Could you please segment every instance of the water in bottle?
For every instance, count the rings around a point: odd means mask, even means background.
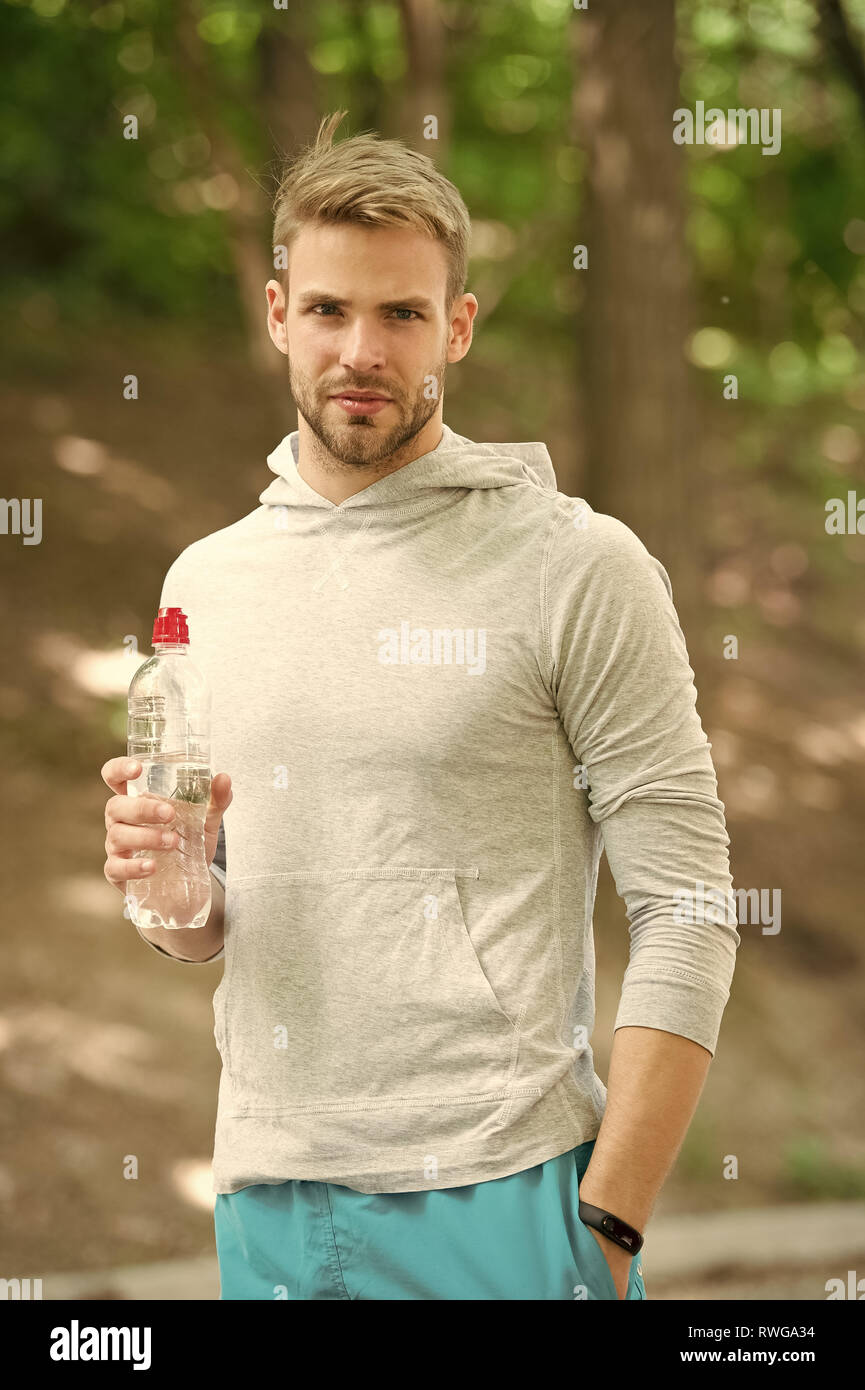
[[[126,901],[131,918],[139,928],[197,928],[205,925],[211,909],[211,880],[204,847],[204,825],[210,793],[210,693],[204,677],[188,656],[189,639],[187,617],[180,608],[160,608],[153,629],[154,654],[134,674],[128,693],[128,756],[140,762],[141,773],[127,782],[127,795],[152,797],[170,802],[176,819],[169,827],[179,838],[175,847],[136,851],[134,857],[153,859],[156,868],[143,878],[127,880]]]

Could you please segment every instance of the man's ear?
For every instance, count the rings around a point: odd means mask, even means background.
[[[288,352],[285,318],[287,309],[287,297],[281,283],[275,279],[270,279],[265,286],[265,293],[268,307],[267,320],[268,332],[274,344],[285,356]]]
[[[455,302],[451,313],[449,346],[447,360],[452,363],[461,360],[466,354],[471,346],[473,330],[473,321],[479,307],[476,297],[469,292],[460,296]]]

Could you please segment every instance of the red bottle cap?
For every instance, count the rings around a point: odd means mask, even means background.
[[[159,609],[153,626],[152,646],[163,643],[184,644],[189,644],[187,618],[182,609],[178,607],[164,607]]]

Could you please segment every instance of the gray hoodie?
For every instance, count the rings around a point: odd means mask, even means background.
[[[327,1181],[370,1193],[456,1187],[516,1173],[597,1136],[607,1093],[593,1066],[594,976],[593,908],[600,855],[604,849],[629,919],[630,955],[614,1027],[637,1025],[683,1035],[714,1053],[739,945],[723,809],[667,574],[626,525],[560,493],[543,443],[477,444],[445,427],[439,446],[335,506],[298,475],[295,431],[267,459],[275,476],[252,513],[184,549],[166,574],[160,604],[181,606],[188,616],[192,655],[213,691],[212,767],[231,774],[234,796],[224,818],[225,969],[214,997],[215,1038],[222,1061],[214,1158],[216,1192],[299,1179]],[[698,905],[714,891],[727,913],[681,912],[688,895]]]

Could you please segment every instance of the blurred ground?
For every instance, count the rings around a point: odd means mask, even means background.
[[[190,363],[171,340],[138,348],[132,364],[104,349],[13,381],[0,405],[8,456],[7,495],[44,498],[43,544],[27,548],[10,536],[0,548],[0,608],[7,647],[25,658],[4,663],[0,684],[5,943],[0,1020],[0,1220],[4,1277],[87,1271],[191,1260],[204,1289],[214,1267],[209,1171],[218,1071],[210,1001],[223,967],[173,964],[148,949],[122,915],[122,898],[104,882],[104,760],[124,751],[125,699],[105,694],[106,684],[128,681],[141,658],[123,652],[130,635],[145,655],[163,574],[183,545],[250,512],[270,477],[264,456],[294,424],[261,382],[235,361]],[[754,553],[736,551],[736,583],[715,574],[713,592],[740,594],[742,610],[717,607],[704,640],[687,633],[728,819],[736,887],[783,888],[783,923],[777,936],[745,924],[733,992],[698,1114],[658,1206],[656,1223],[695,1211],[707,1216],[783,1204],[865,1199],[865,1075],[863,1071],[861,848],[865,808],[865,715],[862,704],[863,615],[855,567],[822,560],[785,584],[792,603],[766,599],[763,571],[779,547],[811,553],[824,521],[812,499],[795,496],[771,515],[759,479],[729,477],[712,503],[717,517],[739,516]],[[627,922],[604,867],[595,919],[599,985],[595,1048],[599,1073],[606,1076],[611,1028],[627,953]],[[802,1271],[789,1255],[764,1280],[785,1297],[819,1297],[827,1274],[802,1237]],[[671,1271],[668,1285],[647,1266],[649,1297],[719,1297],[725,1274],[691,1287]],[[473,421],[466,385],[449,393],[448,424],[476,438],[503,436]],[[717,654],[726,630],[742,635],[741,659],[726,663]],[[741,1298],[765,1276],[743,1266],[729,1274]],[[135,369],[143,399],[124,402],[120,378]],[[563,491],[565,442],[547,437]],[[735,1182],[722,1176],[732,1155],[739,1165]],[[865,1275],[865,1241],[858,1241],[859,1269]]]

